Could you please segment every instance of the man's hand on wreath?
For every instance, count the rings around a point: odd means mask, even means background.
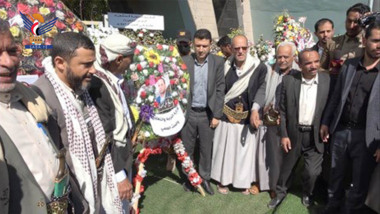
[[[133,195],[133,187],[129,180],[127,178],[122,181],[118,183],[117,184],[119,195],[121,200],[125,200],[126,199],[130,201]]]
[[[216,128],[219,124],[220,120],[215,118],[213,118],[210,124],[210,128]]]

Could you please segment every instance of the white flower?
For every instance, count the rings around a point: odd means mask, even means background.
[[[158,70],[154,70],[154,74],[158,74]]]
[[[150,133],[147,131],[145,131],[144,136],[148,138],[149,136],[150,138]]]
[[[144,76],[148,76],[148,70],[147,69],[143,69],[143,71],[142,71],[144,75]]]
[[[182,77],[183,75],[183,71],[180,69],[179,68],[177,73],[179,77]]]
[[[266,61],[267,57],[264,55],[263,54],[260,58],[261,61]]]
[[[182,101],[183,104],[187,104],[187,99],[185,98],[183,98]]]
[[[174,97],[178,96],[178,94],[175,90],[173,93],[172,91],[172,96]]]
[[[142,29],[142,30],[145,34],[147,31],[146,29]]]
[[[148,63],[145,61],[144,61],[140,63],[143,69],[144,68],[146,67]]]
[[[172,77],[173,77],[175,73],[173,72],[175,71],[170,70],[169,72],[169,76]]]
[[[141,98],[138,96],[136,99],[136,103],[139,104],[142,102]]]
[[[24,27],[23,19],[22,19],[21,15],[17,15],[13,17],[14,18],[9,19],[9,25],[12,26],[16,25],[16,24],[21,27]]]
[[[297,20],[301,23],[305,23],[307,18],[308,17],[301,17]]]
[[[57,18],[61,19],[59,20],[64,20],[65,18],[65,16],[63,12],[59,10],[57,10],[55,14]]]
[[[142,38],[143,37],[143,33],[140,33],[139,32],[138,37]]]
[[[180,91],[182,89],[181,85],[178,84],[177,87]]]
[[[136,65],[137,64],[134,63],[130,64],[129,68],[131,71],[135,71],[136,69]]]
[[[185,83],[181,86],[183,86],[183,89],[187,89],[187,84]]]
[[[146,178],[147,172],[145,169],[141,169],[140,173],[139,171],[140,176],[144,178],[145,176]]]
[[[27,4],[28,3],[32,5],[35,5],[39,3],[39,1],[37,0],[27,0]]]
[[[163,49],[164,50],[168,50],[169,48],[169,46],[167,45],[162,45]]]
[[[152,103],[154,99],[154,96],[152,95],[151,94],[148,98],[149,102],[151,102]]]
[[[169,57],[165,57],[165,62],[168,63],[170,62],[170,58]]]
[[[150,37],[154,37],[154,34],[152,33],[149,34]]]
[[[144,61],[145,57],[143,55],[139,55],[138,58],[140,62]]]
[[[137,49],[141,52],[144,48],[144,47],[139,45],[135,48]]]
[[[177,61],[177,60],[174,56],[172,59],[173,64],[174,63],[178,62]]]

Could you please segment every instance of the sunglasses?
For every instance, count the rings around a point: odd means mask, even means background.
[[[235,52],[236,51],[239,51],[241,49],[244,51],[246,51],[248,47],[247,46],[244,46],[240,47],[234,47]]]

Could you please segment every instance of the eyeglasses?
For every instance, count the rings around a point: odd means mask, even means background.
[[[240,47],[234,47],[235,52],[236,51],[239,51],[241,49],[244,51],[246,51],[248,47],[247,46],[244,46]]]

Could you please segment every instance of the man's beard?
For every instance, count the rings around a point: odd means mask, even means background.
[[[3,93],[7,93],[11,91],[15,88],[16,84],[16,80],[15,80],[11,83],[0,83],[0,92]],[[14,68],[12,72],[11,70],[11,75],[17,75],[18,66]]]
[[[76,77],[70,68],[68,68],[67,73],[67,80],[70,85],[71,88],[75,91],[83,91],[89,88],[90,84],[84,84],[83,81],[86,76],[83,77],[77,76]]]
[[[190,45],[185,46],[181,45],[176,45],[178,46],[178,50],[181,55],[187,55],[189,54],[191,49],[190,46]]]

